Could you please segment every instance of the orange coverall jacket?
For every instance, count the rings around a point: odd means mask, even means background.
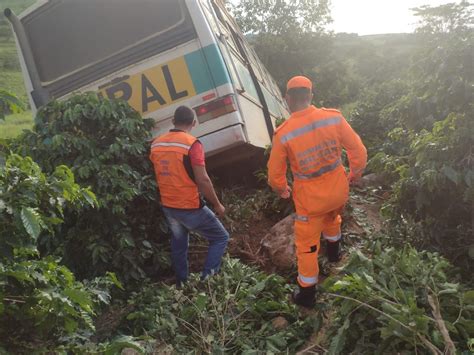
[[[273,138],[273,145],[268,165],[268,183],[274,190],[282,192],[287,188],[287,161],[289,161],[294,179],[293,194],[297,215],[304,216],[319,216],[341,208],[348,201],[349,189],[348,179],[341,160],[342,148],[346,150],[349,161],[351,172],[355,177],[360,177],[367,163],[367,151],[360,138],[338,110],[321,108],[311,106],[304,110],[293,113],[276,131]]]

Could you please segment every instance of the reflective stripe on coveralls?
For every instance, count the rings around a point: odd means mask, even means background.
[[[304,283],[309,285],[313,285],[318,283],[318,276],[312,277],[306,277],[299,274],[298,276],[299,280],[300,280]]]
[[[304,180],[305,179],[310,179],[315,178],[321,176],[326,173],[330,172],[334,170],[341,165],[341,161],[339,158],[337,161],[332,164],[325,166],[321,168],[317,171],[309,174],[294,173],[295,178]]]
[[[327,236],[327,235],[323,233],[323,238],[328,241],[332,242],[336,242],[340,240],[342,238],[342,234],[340,233],[334,236]]]
[[[335,125],[340,123],[341,119],[340,117],[333,117],[313,122],[308,125],[298,128],[288,133],[281,137],[281,143],[284,144],[290,140],[307,133],[320,128],[328,126]]]

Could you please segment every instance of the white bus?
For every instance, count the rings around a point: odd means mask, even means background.
[[[14,30],[20,55],[20,60],[33,111],[51,100],[66,98],[76,92],[94,91],[105,97],[125,100],[143,116],[156,119],[155,136],[170,129],[172,116],[178,106],[184,104],[194,108],[199,123],[193,132],[202,142],[208,157],[218,155],[225,164],[246,157],[270,144],[276,119],[288,116],[286,105],[277,85],[246,40],[234,20],[226,10],[221,0],[41,0],[17,17],[9,8],[4,11]]]

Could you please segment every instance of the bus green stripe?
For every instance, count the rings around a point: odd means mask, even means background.
[[[200,50],[185,55],[185,59],[189,71],[197,94],[198,94],[208,91],[217,87],[231,82],[224,62],[221,54],[216,44],[212,44]]]

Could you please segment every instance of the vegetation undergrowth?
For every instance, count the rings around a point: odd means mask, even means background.
[[[341,276],[326,280],[324,287],[333,301],[332,308],[336,311],[332,318],[328,338],[330,355],[351,352],[360,353],[397,353],[402,352],[417,353],[452,354],[472,351],[474,343],[474,290],[470,290],[460,283],[459,271],[437,253],[419,252],[408,245],[401,249],[386,248],[378,241],[373,243],[371,254],[367,256],[356,250],[352,254]]]
[[[121,280],[139,280],[148,275],[153,276],[170,267],[162,246],[166,227],[157,202],[157,189],[148,155],[150,136],[153,121],[144,119],[126,103],[109,101],[90,93],[75,96],[65,101],[54,101],[39,110],[36,116],[33,131],[26,132],[10,144],[10,149],[23,155],[30,155],[46,172],[50,172],[58,165],[70,166],[80,184],[91,188],[96,195],[98,205],[95,210],[85,211],[79,215],[65,211],[68,217],[57,233],[61,238],[52,239],[45,237],[39,238],[40,249],[44,254],[61,255],[64,263],[83,279],[103,274],[107,271],[115,271]]]
[[[282,277],[275,275],[267,275],[234,259],[224,259],[222,270],[219,274],[204,281],[195,276],[181,289],[165,285],[150,285],[133,294],[127,303],[133,307],[133,311],[127,315],[120,329],[125,332],[137,336],[145,334],[161,346],[165,345],[176,353],[246,353],[294,351],[302,345],[313,329],[313,322],[310,318],[302,319],[296,306],[288,302],[288,295],[291,288]]]

